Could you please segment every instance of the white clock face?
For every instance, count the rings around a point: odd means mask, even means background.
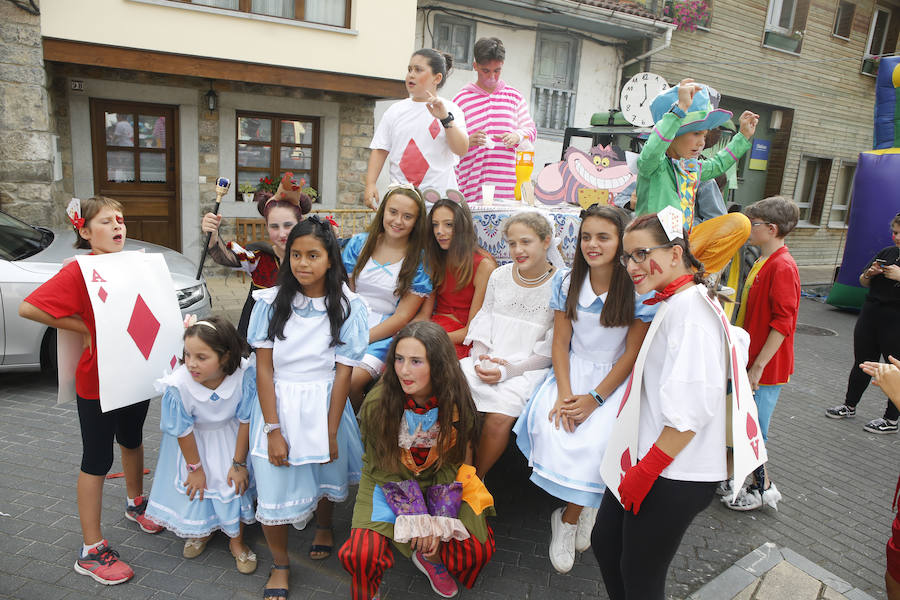
[[[620,105],[623,115],[627,121],[638,127],[651,127],[654,123],[650,107],[652,102],[658,94],[669,88],[665,79],[658,75],[651,73],[646,72],[636,74],[623,86],[620,97]]]

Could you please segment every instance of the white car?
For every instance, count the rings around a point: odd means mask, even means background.
[[[56,358],[56,331],[39,323],[21,318],[18,314],[18,306],[31,292],[58,272],[66,258],[89,251],[74,249],[75,233],[71,230],[55,230],[31,226],[5,213],[0,210],[0,370],[31,370],[42,369],[55,372]],[[196,314],[201,318],[210,315],[211,301],[204,278],[196,279],[196,265],[180,253],[164,247],[140,241],[127,239],[123,250],[141,250],[162,253],[172,277],[182,314]]]

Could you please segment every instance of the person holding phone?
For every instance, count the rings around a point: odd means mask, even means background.
[[[882,249],[872,260],[859,277],[860,285],[869,289],[854,329],[854,363],[849,375],[844,403],[825,410],[827,417],[837,419],[855,418],[857,405],[871,378],[859,365],[864,362],[878,361],[882,357],[886,360],[889,355],[900,356],[900,276],[900,216],[899,212],[890,223],[893,245]],[[900,410],[888,400],[882,417],[871,420],[863,427],[867,432],[878,434],[897,433]]]

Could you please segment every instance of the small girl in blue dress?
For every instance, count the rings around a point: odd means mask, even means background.
[[[514,427],[517,443],[533,470],[531,480],[545,491],[568,503],[551,514],[550,562],[559,573],[566,573],[573,567],[576,550],[583,553],[590,545],[590,536],[605,488],[598,471],[627,381],[656,308],[642,304],[645,297],[636,295],[632,282],[622,262],[622,240],[627,218],[620,208],[595,205],[581,213],[580,241],[571,270],[558,270],[552,283],[550,308],[555,311],[552,350],[553,368],[535,391]]]
[[[384,360],[393,336],[416,316],[423,302],[432,293],[432,284],[423,265],[424,244],[429,234],[424,200],[418,190],[409,184],[394,185],[387,193],[366,233],[357,234],[350,239],[344,249],[342,258],[353,290],[364,298],[369,311],[369,344],[363,362],[353,371],[350,396],[355,410],[359,411],[367,386],[384,371]]]
[[[288,524],[301,529],[316,515],[318,528],[309,554],[315,560],[327,558],[333,548],[332,503],[347,499],[349,485],[357,483],[361,477],[362,451],[360,432],[348,399],[352,369],[359,364],[365,353],[369,337],[367,309],[362,299],[349,289],[338,242],[329,225],[312,216],[294,227],[286,242],[286,260],[281,263],[276,287],[254,292],[256,303],[250,317],[247,340],[256,348],[258,405],[252,411],[250,431],[250,455],[258,492],[256,519],[260,522],[275,564],[264,591],[265,598],[286,598],[288,593]]]
[[[251,410],[256,403],[255,371],[246,357],[250,350],[232,324],[219,316],[197,322],[193,316],[184,334],[184,351],[181,367],[157,381],[158,391],[163,392],[160,427],[163,433],[152,490],[145,515],[185,540],[183,552],[185,559],[200,555],[216,530],[223,530],[231,539],[229,545],[239,571],[248,574],[256,570],[256,556],[242,540],[243,524],[255,522],[253,504],[255,493],[251,474],[247,469],[248,435]]]

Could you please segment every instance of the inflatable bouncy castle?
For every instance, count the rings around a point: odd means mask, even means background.
[[[874,150],[860,153],[853,185],[849,222],[843,260],[837,277],[826,302],[841,308],[860,308],[867,292],[859,283],[859,275],[881,248],[892,245],[889,222],[900,210],[900,57],[882,57],[880,61],[876,87],[874,134]]]

